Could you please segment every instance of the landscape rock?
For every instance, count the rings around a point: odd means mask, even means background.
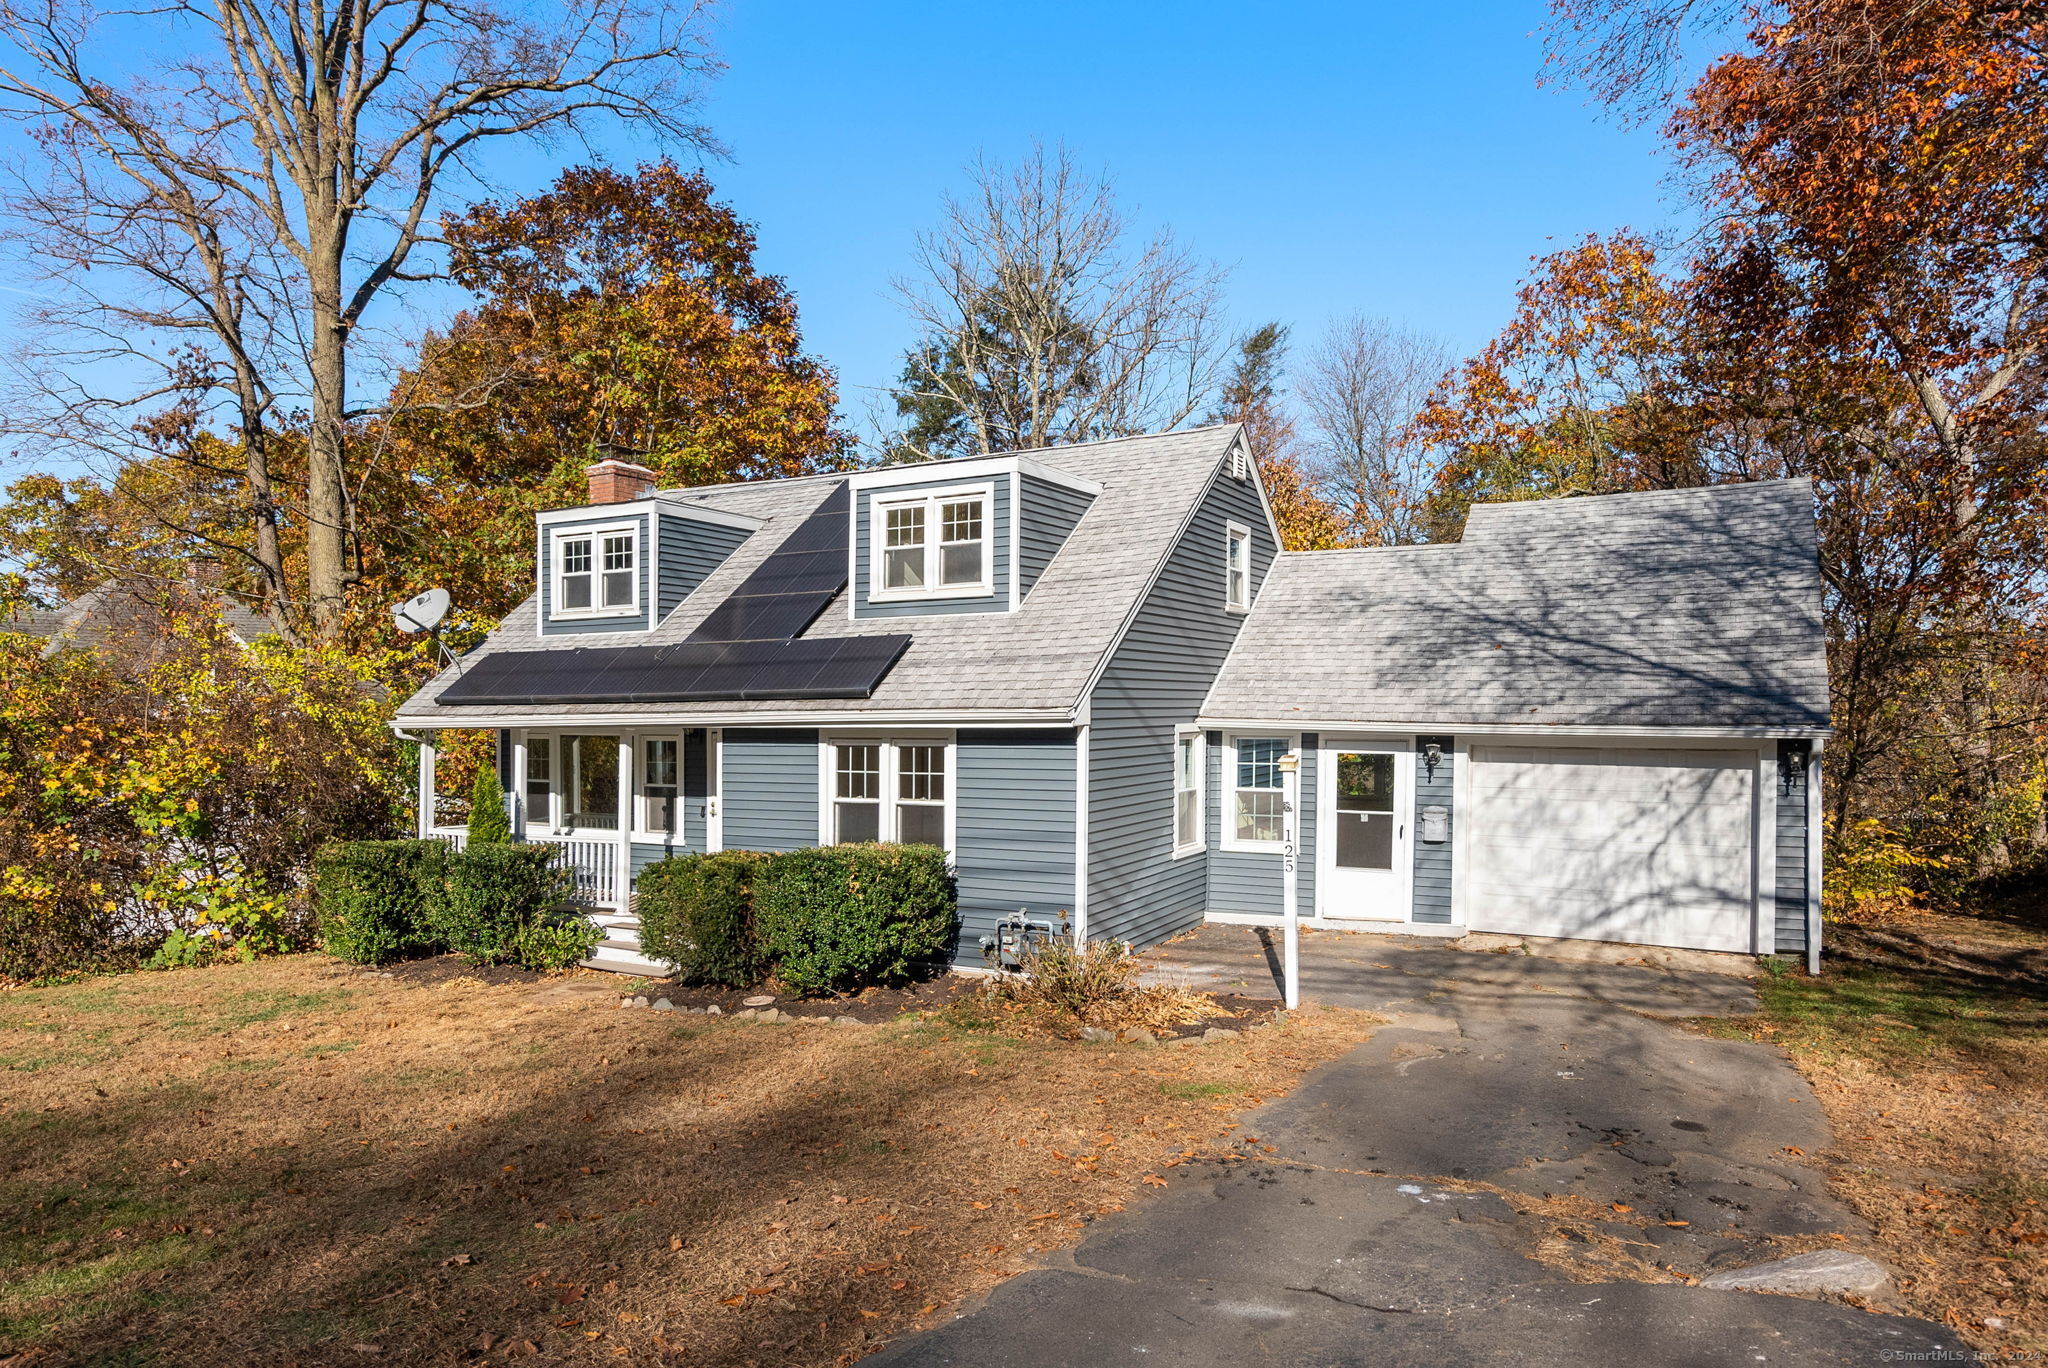
[[[758,1010],[755,1015],[758,1021],[767,1022],[774,1022],[788,1020],[788,1016],[771,1007]]]
[[[840,1015],[832,1019],[834,1024],[840,1026],[857,1026],[861,1024],[859,1020],[849,1015]]]
[[[649,1006],[649,999],[643,995],[637,995],[632,998],[631,1002],[634,1007],[645,1007]]]
[[[707,1015],[723,1015],[723,1010],[719,1005],[713,1004],[708,1006],[704,1010]]]
[[[1883,1291],[1891,1281],[1885,1267],[1867,1256],[1841,1251],[1823,1250],[1799,1254],[1753,1266],[1711,1274],[1699,1283],[1703,1288],[1793,1294],[1851,1294],[1868,1295]]]
[[[633,1007],[633,998],[622,995],[619,999],[617,1004],[619,1008],[623,1009]]]
[[[759,1013],[757,1009],[744,1008],[733,1014],[733,1020],[753,1020],[758,1019]]]
[[[676,1008],[669,998],[664,997],[653,1001],[652,1010],[668,1012],[674,1012]]]
[[[1205,1041],[1217,1041],[1235,1039],[1241,1037],[1241,1032],[1235,1028],[1211,1027],[1204,1031],[1201,1039]]]
[[[1151,1030],[1142,1027],[1128,1028],[1122,1034],[1122,1040],[1133,1043],[1156,1043],[1158,1036]]]
[[[798,1024],[813,1026],[825,1026],[830,1024],[830,1018],[813,1015],[800,1015],[794,1018]]]
[[[1104,1043],[1115,1043],[1117,1038],[1114,1032],[1102,1028],[1091,1026],[1083,1026],[1080,1032],[1080,1038],[1085,1041]]]

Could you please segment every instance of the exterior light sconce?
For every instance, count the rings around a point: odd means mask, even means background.
[[[1787,746],[1781,751],[1779,764],[1782,792],[1788,796],[1800,791],[1804,784],[1810,753],[1803,747]]]
[[[1441,744],[1432,740],[1423,745],[1423,759],[1426,777],[1433,781],[1435,774],[1443,759],[1443,752]]]

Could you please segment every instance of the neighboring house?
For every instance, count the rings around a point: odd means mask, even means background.
[[[69,602],[52,608],[25,608],[0,621],[0,630],[45,638],[45,655],[67,646],[94,652],[148,650],[151,643],[167,638],[180,614],[203,610],[216,612],[229,635],[246,646],[264,635],[282,634],[279,625],[267,614],[254,610],[226,595],[188,580],[135,575],[110,579]]]
[[[962,920],[955,960],[978,964],[982,939],[1009,913],[1070,922],[1079,935],[1150,944],[1207,920],[1277,922],[1282,904],[1284,757],[1299,760],[1299,913],[1317,925],[1429,933],[1487,930],[1759,953],[1804,950],[1817,928],[1816,751],[1829,730],[1811,488],[1797,481],[1476,507],[1460,545],[1284,554],[1240,428],[1227,426],[1003,456],[659,493],[646,470],[611,460],[592,467],[591,505],[540,514],[538,590],[481,645],[402,706],[399,727],[493,729],[517,827],[527,839],[557,842],[613,936],[594,963],[638,971],[629,909],[632,873],[669,853],[878,839],[936,842],[953,854]]]

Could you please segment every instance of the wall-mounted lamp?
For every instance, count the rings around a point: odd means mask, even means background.
[[[1781,748],[1779,759],[1781,786],[1784,794],[1791,795],[1800,791],[1804,784],[1809,757],[1809,752],[1805,747],[1789,745]]]
[[[1443,754],[1441,744],[1435,741],[1425,742],[1423,749],[1423,759],[1427,778],[1433,781],[1436,770],[1442,762]]]

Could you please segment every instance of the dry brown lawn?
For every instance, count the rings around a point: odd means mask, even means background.
[[[1927,914],[1881,926],[1841,928],[1819,980],[1792,975],[1761,981],[1762,1015],[1735,1028],[1786,1046],[1827,1109],[1837,1142],[1822,1160],[1833,1184],[1874,1226],[1883,1252],[1899,1270],[1902,1296],[1915,1312],[1947,1323],[1980,1351],[2038,1356],[2048,1350],[2048,935],[1993,921]]]
[[[410,984],[299,956],[246,965],[122,977],[0,994],[0,1362],[9,1365],[651,1363],[815,1366],[847,1363],[952,1311],[1148,1189],[1176,1181],[1175,1165],[1224,1139],[1240,1114],[1369,1033],[1369,1018],[1314,1010],[1230,1041],[1191,1047],[1104,1046],[1008,1036],[949,1017],[836,1027],[731,1022],[615,1008],[617,981],[587,974],[546,985]]]

